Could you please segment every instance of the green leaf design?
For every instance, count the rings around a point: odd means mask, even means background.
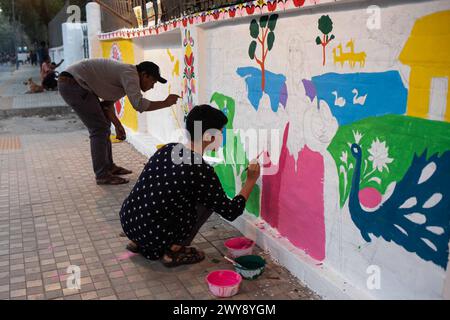
[[[322,43],[321,39],[318,35],[316,39],[316,44],[319,45],[323,44]]]
[[[272,32],[269,32],[267,40],[268,48],[269,52],[273,47],[273,45],[275,40],[275,36],[274,32],[270,31]]]
[[[278,14],[274,14],[269,17],[268,26],[270,30],[270,31],[274,31],[275,27],[276,27],[276,23],[278,18]]]
[[[262,16],[260,19],[260,24],[261,28],[265,28],[267,25],[267,21],[268,23],[269,16]]]
[[[258,38],[259,32],[259,26],[256,20],[254,19],[253,19],[250,24],[250,33],[251,37],[255,39]]]
[[[336,38],[335,37],[334,35],[333,35],[330,36],[330,41]]]
[[[318,21],[318,27],[321,32],[326,35],[330,33],[332,31],[333,27],[333,23],[331,19],[328,15],[323,15]]]
[[[250,59],[254,59],[255,55],[255,51],[256,51],[257,44],[255,40],[253,40],[250,44],[248,54],[249,52],[249,55]]]

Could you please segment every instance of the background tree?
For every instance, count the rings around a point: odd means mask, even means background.
[[[28,37],[30,42],[34,43],[42,41],[48,41],[48,24],[59,11],[64,7],[66,0],[14,0],[15,4],[16,19],[17,23],[20,21],[22,25],[22,29]],[[0,8],[2,9],[4,17],[9,17],[11,23],[12,19],[12,0],[0,0]],[[83,9],[87,2],[87,0],[71,0],[68,2],[72,5],[78,5]]]
[[[322,15],[318,22],[318,26],[319,30],[323,33],[323,37],[318,36],[316,39],[316,44],[318,45],[322,45],[323,61],[323,65],[325,65],[326,59],[326,51],[325,49],[329,42],[335,38],[336,37],[332,34],[330,37],[329,34],[333,28],[333,23],[331,19],[328,15]]]
[[[10,24],[8,19],[2,14],[0,14],[0,52],[5,53],[13,52],[14,50],[12,32],[13,34],[13,30],[11,24]]]
[[[252,19],[250,26],[250,34],[252,38],[256,39],[251,42],[249,48],[249,57],[254,60],[258,63],[261,69],[262,74],[261,87],[263,92],[265,88],[265,63],[267,56],[268,52],[272,49],[275,39],[274,29],[275,29],[278,16],[277,14],[272,14],[274,15],[260,17],[259,24],[256,19]],[[261,54],[259,58],[256,55],[257,44],[258,46],[257,40],[261,47]]]

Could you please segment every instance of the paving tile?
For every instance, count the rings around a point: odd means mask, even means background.
[[[14,290],[10,292],[10,296],[11,298],[24,297],[26,296],[26,291],[27,293],[26,289],[21,289],[17,290]]]
[[[98,295],[96,291],[89,291],[91,292],[82,293],[81,295],[81,299],[84,300],[90,300],[97,299],[98,297]]]

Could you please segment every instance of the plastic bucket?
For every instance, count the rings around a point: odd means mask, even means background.
[[[257,255],[250,255],[246,256],[242,256],[235,259],[238,264],[245,268],[242,268],[235,266],[236,271],[246,280],[253,280],[257,278],[264,272],[266,263],[265,259]]]
[[[252,254],[255,243],[251,240],[247,238],[243,237],[237,237],[239,238],[234,238],[227,240],[224,244],[227,249],[229,254],[232,258],[236,258],[241,256],[250,255]]]
[[[230,297],[235,295],[238,293],[240,285],[242,278],[239,274],[233,271],[229,270],[218,270],[210,273],[206,276],[206,282],[208,283],[209,289],[212,294],[217,297]]]

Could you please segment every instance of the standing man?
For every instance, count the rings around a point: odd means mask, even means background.
[[[42,67],[43,62],[44,64],[44,60],[47,55],[49,55],[49,52],[45,41],[42,41],[40,44],[40,46],[37,52],[38,63],[40,67],[41,69]]]
[[[67,104],[71,106],[88,129],[90,135],[91,155],[97,184],[102,185],[106,184],[113,185],[128,183],[129,181],[118,176],[133,173],[125,168],[116,166],[113,161],[110,133],[111,120],[121,133],[126,132],[116,118],[110,116],[113,114],[114,102],[127,95],[134,109],[139,112],[151,111],[169,107],[175,104],[179,96],[174,94],[169,95],[164,101],[150,101],[144,98],[141,91],[145,92],[153,88],[156,82],[167,83],[165,79],[161,77],[159,67],[154,63],[147,61],[143,62],[136,66],[109,59],[86,59],[71,66],[65,71],[60,73],[58,80],[59,92]]]

